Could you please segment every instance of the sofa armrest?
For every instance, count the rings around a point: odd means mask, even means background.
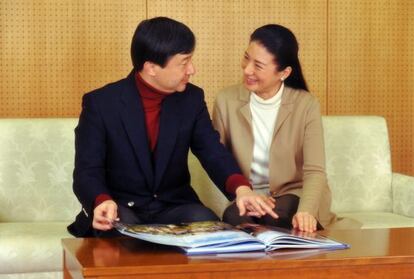
[[[414,177],[401,174],[397,173],[393,173],[392,179],[393,201],[393,209],[394,213],[414,218]]]

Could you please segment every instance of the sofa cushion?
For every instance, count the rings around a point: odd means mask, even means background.
[[[16,273],[33,272],[60,271],[63,269],[62,260],[62,252],[61,239],[73,237],[66,231],[67,222],[41,222],[23,223],[0,223],[0,273]]]
[[[391,184],[392,176],[390,150],[387,127],[384,118],[373,116],[372,117],[366,116],[362,117],[356,116],[330,116],[328,117],[323,117],[323,122],[326,157],[326,168],[329,185],[332,191],[332,210],[337,213],[342,212],[375,211],[392,212],[392,191]]]
[[[77,123],[77,119],[1,119],[0,125],[0,222],[62,221],[73,220],[76,213],[80,210],[80,206],[72,190],[72,175],[74,163],[74,128]]]
[[[62,271],[58,271],[54,272],[44,272],[26,273],[22,273],[4,274],[0,274],[0,279],[62,279],[63,275]]]
[[[188,164],[191,177],[191,184],[193,188],[201,199],[202,203],[211,209],[221,218],[225,208],[231,203],[225,196],[211,180],[207,174],[194,154],[190,152],[188,159]]]
[[[64,272],[61,271],[57,272],[45,272],[27,273],[23,273],[5,274],[0,274],[0,279],[62,279],[63,277],[63,273]]]

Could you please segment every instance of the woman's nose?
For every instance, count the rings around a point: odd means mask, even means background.
[[[242,65],[244,66],[243,69],[244,74],[249,75],[253,74],[253,70],[254,68],[251,63],[246,63],[248,64]]]

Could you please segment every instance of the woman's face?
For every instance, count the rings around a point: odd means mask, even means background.
[[[265,99],[269,98],[275,95],[279,89],[283,81],[290,73],[290,66],[281,71],[278,71],[275,57],[270,53],[267,50],[261,43],[251,41],[245,53],[241,63],[241,66],[243,70],[243,84],[248,90],[254,92],[261,97]]]

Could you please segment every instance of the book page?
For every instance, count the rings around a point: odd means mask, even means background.
[[[342,243],[327,238],[320,235],[316,232],[312,233],[302,232],[298,230],[289,230],[281,228],[266,226],[255,224],[243,224],[236,227],[249,233],[261,241],[266,244],[266,249],[267,251],[284,248],[319,248],[342,249],[350,247],[346,244]]]

